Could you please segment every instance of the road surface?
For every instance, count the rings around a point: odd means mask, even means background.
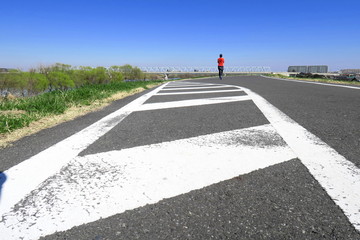
[[[226,77],[222,82],[215,78],[170,82],[150,91],[115,102],[107,108],[25,138],[8,148],[1,150],[0,166],[6,177],[1,189],[0,213],[2,217],[0,228],[1,239],[239,239],[360,239],[360,149],[359,144],[360,114],[359,106],[360,88],[275,79],[245,76],[241,77]]]

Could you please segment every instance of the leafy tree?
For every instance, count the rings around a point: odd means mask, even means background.
[[[7,73],[0,73],[0,93],[4,91],[7,87]]]
[[[71,74],[71,78],[73,79],[75,86],[76,87],[80,87],[86,84],[87,80],[86,82],[86,74],[85,70],[73,70],[73,72]]]
[[[132,67],[131,65],[127,64],[125,65],[119,67],[119,68],[121,72],[122,72],[125,79],[139,80],[144,78],[145,75],[144,74],[138,67]]]
[[[31,90],[35,93],[37,93],[45,91],[49,86],[49,82],[45,76],[41,74],[37,73],[33,76],[34,78],[34,83]]]
[[[124,78],[122,73],[121,71],[121,67],[119,66],[111,66],[108,70],[109,75],[110,79],[110,82],[119,82],[123,81]]]
[[[131,72],[133,68],[131,65],[127,64],[126,65],[120,66],[119,67],[120,71],[126,74],[132,73]]]
[[[23,85],[21,83],[21,78],[19,73],[3,73],[1,74],[0,75],[0,87],[1,91],[5,91],[10,92],[10,90],[18,89],[23,88]]]
[[[51,71],[60,72],[70,72],[72,70],[72,66],[67,64],[59,63],[55,63],[55,64],[51,66]]]
[[[91,73],[92,75],[91,77],[93,81],[92,82],[92,83],[97,84],[102,84],[107,82],[109,78],[107,74],[106,68],[102,67],[98,67],[93,69],[92,69]]]
[[[25,77],[27,84],[27,90],[29,95],[34,95],[41,92],[45,91],[49,86],[49,82],[45,75],[31,71],[30,72],[26,72],[22,73],[24,79]]]
[[[63,72],[51,72],[48,74],[49,86],[50,84],[50,89],[53,90],[59,89],[64,90],[75,87],[74,81],[71,79],[69,75]]]
[[[145,75],[138,67],[134,67],[131,72],[131,75],[132,79],[140,80],[144,79]]]
[[[92,67],[84,66],[80,66],[78,70],[75,70],[73,76],[75,76],[74,80],[77,87],[92,83],[92,72],[93,68]]]
[[[51,67],[49,66],[40,65],[38,68],[39,69],[35,72],[38,72],[45,75],[46,77],[51,71]]]
[[[13,88],[16,89],[20,89],[21,91],[21,95],[24,96],[25,96],[25,90],[27,86],[28,82],[28,79],[24,77],[24,73],[17,73],[13,74],[13,80],[12,78],[13,84]]]

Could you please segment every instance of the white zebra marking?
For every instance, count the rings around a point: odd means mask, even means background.
[[[249,129],[235,131],[226,137],[226,132],[219,135],[214,134],[170,142],[81,157],[76,157],[78,152],[85,148],[87,144],[102,135],[102,127],[107,131],[112,128],[112,120],[119,122],[130,113],[147,100],[145,98],[123,108],[118,114],[100,121],[77,137],[64,140],[56,149],[46,150],[44,156],[40,153],[36,161],[31,158],[35,164],[20,164],[4,173],[11,173],[13,178],[27,176],[26,180],[7,182],[7,195],[15,193],[9,189],[27,188],[19,191],[24,195],[18,200],[2,201],[0,206],[3,219],[0,225],[1,235],[8,239],[32,239],[59,231],[68,229],[79,224],[115,214],[113,209],[125,210],[130,209],[183,193],[194,183],[195,187],[200,188],[210,183],[206,181],[220,181],[222,174],[229,178],[252,171],[257,168],[261,168],[298,157],[310,171],[332,198],[343,210],[356,229],[360,230],[359,202],[360,196],[360,170],[315,136],[310,133],[255,93],[244,89],[251,98],[269,120],[272,126],[267,125]],[[252,133],[262,131],[276,136],[273,126],[291,147],[281,145],[262,148],[255,145],[251,147],[245,144],[236,145],[243,136],[253,137]],[[204,163],[200,158],[205,155],[211,161],[205,168],[210,173],[209,180],[200,178],[205,175],[192,168],[188,169],[192,162],[204,169]],[[217,158],[222,159],[227,151],[237,157],[227,159],[229,168],[217,162]],[[40,184],[43,177],[48,176],[38,189],[28,195],[29,190],[37,189],[33,181],[27,181],[35,177]],[[178,189],[173,189],[174,183],[179,181],[178,177],[185,183]],[[240,158],[248,168],[240,168],[238,162]],[[251,157],[262,160],[260,162],[246,160]],[[34,176],[33,172],[40,170],[41,177]],[[122,206],[111,204],[119,204],[119,196],[125,197],[121,202]],[[57,158],[56,164],[50,159],[54,156],[62,156]],[[70,206],[70,210],[64,209],[64,202]],[[80,181],[80,185],[71,183],[71,180]],[[169,161],[168,156],[174,154],[174,159]],[[196,176],[195,181],[185,174]],[[221,143],[229,143],[233,143],[222,147]],[[135,189],[134,180],[139,181]],[[149,185],[162,187],[153,189]],[[91,174],[98,177],[95,181]],[[161,195],[169,191],[170,195]],[[61,166],[65,167],[58,173]],[[16,208],[11,207],[17,202]],[[166,173],[172,173],[162,178]],[[96,198],[90,198],[97,193]],[[268,162],[270,155],[273,159]],[[225,98],[218,98],[224,102]],[[74,147],[70,144],[79,144]],[[41,171],[50,171],[45,174]],[[84,144],[79,143],[85,140]]]
[[[125,106],[79,132],[30,158],[11,168],[4,172],[7,177],[7,181],[3,184],[2,188],[0,210],[0,216],[4,213],[9,211],[13,206],[45,180],[56,173],[73,158],[104,134],[110,130],[132,112],[132,109],[136,109],[138,107],[153,95],[162,89],[167,84],[165,84],[146,94],[141,96]]]
[[[245,95],[247,96],[237,96],[223,97],[211,98],[203,99],[185,100],[168,102],[152,103],[143,104],[142,106],[138,107],[135,109],[132,110],[134,111],[141,111],[154,110],[171,108],[196,106],[214,104],[227,103],[231,102],[246,101],[251,100],[250,96]]]
[[[292,159],[296,157],[270,125],[262,126],[207,135],[186,139],[102,153],[75,158],[58,173],[48,179],[35,191],[18,204],[18,209],[2,215],[4,220],[0,225],[1,236],[5,239],[21,239],[26,240],[35,239],[59,231],[63,231],[82,224],[90,222],[142,206],[158,202],[163,199],[172,197],[250,172]],[[279,140],[274,143],[273,139]]]
[[[163,92],[155,94],[157,95],[179,95],[196,94],[201,94],[214,93],[218,93],[235,92],[243,92],[243,90],[239,89],[233,89],[231,90],[219,90],[205,91],[201,91],[185,92],[174,92],[165,93]]]
[[[161,91],[164,92],[170,91],[187,90],[199,90],[203,89],[220,88],[234,88],[234,86],[224,85],[219,85],[215,86],[207,86],[191,87],[185,87],[169,88],[165,88]]]

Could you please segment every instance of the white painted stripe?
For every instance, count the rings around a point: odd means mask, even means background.
[[[199,82],[195,83],[196,82],[189,84],[191,82],[182,82],[184,83],[179,82],[179,83],[172,82],[168,84],[167,87],[181,87],[186,86],[190,87],[195,86],[193,87],[209,86],[223,86],[226,84],[221,84],[205,83],[197,83]]]
[[[258,107],[303,163],[309,170],[314,177],[327,192],[334,201],[343,211],[355,228],[360,232],[360,169],[356,167],[353,163],[347,160],[324,142],[291,119],[256,93],[244,88],[245,92],[250,96]]]
[[[185,81],[173,81],[175,82],[170,82],[171,85],[182,85],[186,84],[191,85],[218,85],[220,84],[210,83],[201,82]]]
[[[206,85],[200,84],[202,85],[198,84],[200,85],[168,85],[165,89],[179,88],[184,87],[195,87],[193,88],[200,87],[206,87],[221,86],[219,85]]]
[[[252,100],[247,96],[231,96],[229,97],[221,97],[215,98],[199,99],[187,100],[177,101],[167,102],[153,103],[143,104],[142,106],[138,107],[135,109],[132,110],[134,111],[141,111],[154,110],[171,108],[186,107],[197,106],[201,105],[216,104],[232,102],[243,101]]]
[[[297,80],[289,79],[285,79],[270,77],[264,76],[262,77],[278,80],[285,81],[296,82],[308,84],[322,85],[326,86],[337,87],[345,88],[354,89],[360,90],[360,86],[351,86],[335,84],[327,83],[313,82]]]
[[[167,84],[165,84],[146,94],[141,96],[125,106],[79,132],[58,143],[34,156],[11,168],[4,172],[7,177],[7,181],[3,184],[2,189],[0,209],[0,216],[4,213],[8,211],[27,194],[38,187],[39,184],[49,177],[56,173],[72,159],[85,149],[92,143],[111,129],[131,113],[132,110],[137,108],[148,99],[162,89]]]
[[[91,142],[92,133],[101,137],[101,127],[111,128],[112,121],[121,121],[123,114],[127,115],[146,99],[128,106],[116,116],[108,119],[93,129],[88,129],[87,133],[72,139],[73,143],[62,144],[58,151],[49,151],[46,159],[41,160],[46,166],[39,164],[19,164],[17,170],[12,172],[11,178],[27,178],[21,182],[14,182],[14,187],[8,184],[6,195],[15,194],[19,190],[26,194],[32,189],[26,186],[37,175],[33,172],[41,173],[49,168],[53,172],[39,188],[17,204],[20,209],[10,209],[2,213],[3,220],[0,224],[0,235],[6,239],[34,239],[57,231],[66,230],[74,226],[141,206],[212,184],[224,180],[223,175],[229,178],[277,163],[285,161],[298,156],[304,164],[335,201],[343,210],[355,227],[359,230],[359,209],[360,173],[358,169],[315,136],[310,133],[255,93],[245,90],[269,120],[272,126],[268,125],[250,129],[233,131],[219,135],[215,134],[188,139],[134,148],[82,157],[75,157],[83,148],[82,141]],[[231,140],[253,138],[261,131],[268,133],[268,136],[276,136],[273,125],[294,151],[283,145],[264,147],[230,144]],[[52,164],[57,164],[57,160],[61,162],[56,170],[52,169]],[[73,149],[72,144],[77,144],[78,149]],[[62,165],[68,165],[57,173]],[[25,192],[21,187],[28,188]],[[51,160],[56,155],[56,161]],[[0,206],[3,211],[3,201]],[[203,159],[207,159],[205,165]],[[180,181],[180,187],[176,188]]]
[[[171,88],[165,88],[161,91],[172,91],[185,90],[189,90],[194,89],[192,90],[202,89],[219,88],[234,88],[234,86],[224,85],[220,85],[216,86],[210,86],[188,87]]]
[[[193,94],[202,94],[213,93],[217,93],[234,92],[241,92],[244,90],[238,89],[235,89],[231,90],[223,90],[207,91],[202,91],[186,92],[174,92],[166,93],[160,92],[162,93],[158,93],[155,95],[176,95]]]
[[[272,142],[273,139],[281,139],[271,125],[262,126],[207,135],[186,139],[114,151],[81,157],[77,157],[58,173],[44,182],[39,190],[28,196],[23,202],[19,203],[20,210],[10,212],[3,216],[7,219],[0,224],[0,231],[3,239],[21,239],[26,240],[35,239],[59,231],[64,231],[78,225],[90,222],[142,206],[155,203],[165,198],[169,198],[225,180],[295,158],[294,154],[283,141]],[[257,140],[264,143],[262,147],[256,145]],[[253,146],[248,140],[255,139]]]
[[[170,88],[174,88],[189,87],[204,87],[204,85],[189,85],[185,84],[187,85],[183,84],[179,85],[180,84],[173,84],[169,83],[171,84],[167,85],[166,89]]]
[[[206,84],[198,83],[183,82],[175,83],[177,82],[173,82],[169,83],[168,87],[171,86],[203,86]]]

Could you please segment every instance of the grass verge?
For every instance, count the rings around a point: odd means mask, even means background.
[[[318,82],[327,83],[342,84],[347,85],[351,85],[360,86],[360,82],[352,81],[346,81],[330,79],[316,78],[300,78],[287,76],[279,74],[265,74],[264,76],[274,77],[277,78],[290,79],[308,81]]]
[[[140,81],[138,82],[126,82],[98,85],[91,85],[68,91],[56,91],[29,98],[22,98],[7,100],[0,100],[0,148],[4,148],[13,142],[25,136],[28,136],[41,130],[75,118],[100,109],[108,105],[113,101],[138,93],[146,89],[154,87],[164,82],[160,81]]]

